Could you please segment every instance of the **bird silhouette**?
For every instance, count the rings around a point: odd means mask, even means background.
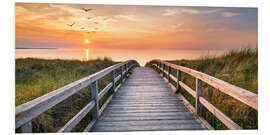
[[[81,8],[86,12],[88,12],[92,10],[93,9],[87,8]]]
[[[98,24],[98,22],[93,22],[96,24]]]
[[[74,23],[70,24],[66,24],[70,27],[71,27],[76,24]]]
[[[85,19],[89,20],[92,18],[88,17]]]
[[[83,27],[79,28],[82,29],[86,29]]]

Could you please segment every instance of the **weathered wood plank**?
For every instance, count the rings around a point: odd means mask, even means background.
[[[238,129],[242,129],[239,125],[234,122],[228,117],[218,109],[206,100],[205,98],[201,97],[199,99],[201,103],[202,104],[212,113],[230,129],[234,129],[234,130],[236,129],[240,130]]]
[[[172,109],[167,109],[163,110],[159,109],[153,110],[155,109],[149,110],[121,110],[107,109],[106,112],[109,113],[120,113],[118,114],[123,113],[160,113],[175,112],[186,112],[190,111],[188,110],[185,108],[184,108],[180,110],[176,108],[170,108]]]
[[[115,94],[111,101],[105,109],[103,114],[100,119],[92,130],[93,131],[134,131],[157,130],[167,130],[163,127],[165,127],[169,130],[173,129],[178,130],[186,129],[184,125],[190,125],[189,129],[203,129],[199,122],[193,117],[189,111],[178,98],[178,96],[174,95],[171,90],[163,80],[159,76],[153,69],[147,68],[135,68],[132,74],[129,78],[123,85]],[[139,127],[145,125],[149,126],[149,128],[140,128],[140,130],[130,130],[130,127],[134,128]],[[161,125],[153,123],[154,124],[150,125],[151,121],[159,121]],[[173,121],[178,121],[179,126],[172,122]],[[167,126],[170,121],[172,126]],[[110,128],[113,125],[114,129]],[[150,79],[154,77],[154,80]]]
[[[136,61],[131,60],[125,62],[114,65],[95,73],[89,76],[83,78],[51,92],[44,95],[33,100],[23,104],[16,107],[15,112],[16,117],[15,120],[15,128],[17,128],[21,126],[25,123],[31,120],[52,107],[66,99],[75,93],[79,91],[87,86],[93,82],[103,77],[112,71],[127,63],[136,63]]]
[[[195,115],[196,111],[196,110],[189,102],[184,96],[181,95],[183,94],[179,94],[178,97],[180,100],[184,102],[184,104],[187,108],[192,114],[194,113]],[[200,122],[202,126],[206,128],[207,129],[211,130],[215,130],[205,119],[199,116],[198,116],[196,120]],[[172,84],[168,84],[172,90],[172,91],[176,92],[177,88],[173,85]],[[162,78],[166,81],[167,81],[166,78]],[[161,73],[160,76],[162,77]]]
[[[167,130],[165,131],[172,130],[203,130],[203,128],[198,124],[182,124],[178,125],[159,125],[137,126],[99,126],[93,131],[111,132],[132,131],[162,131]]]
[[[109,127],[118,126],[116,127],[121,126],[119,127],[126,126],[150,126],[148,125],[154,126],[158,125],[162,126],[169,125],[179,125],[186,124],[190,124],[194,125],[199,123],[195,120],[148,120],[146,121],[105,121],[101,123],[98,123],[97,126],[105,126]]]
[[[194,121],[194,117],[190,115],[174,115],[170,116],[160,116],[156,117],[158,116],[154,117],[142,116],[140,117],[136,116],[120,117],[122,116],[118,117],[107,117],[105,116],[101,117],[101,120],[104,121],[124,121],[139,120],[137,121],[144,120],[178,120],[176,119],[183,120],[188,120],[193,119]]]
[[[112,87],[113,86],[112,82],[108,84],[98,95],[98,100],[100,100]]]
[[[96,122],[98,120],[95,119],[93,120],[91,120],[91,121],[86,127],[83,131],[84,132],[89,132],[92,128]]]
[[[170,75],[170,78],[176,82],[178,81],[178,85],[182,87],[182,88],[194,97],[196,97],[196,92],[190,88],[190,87],[183,83],[183,82],[177,80],[181,80],[181,76],[180,74],[179,76],[180,78],[178,79],[172,75]],[[168,72],[165,71],[165,74],[168,75]],[[178,72],[181,72],[179,69]]]
[[[70,120],[68,120],[70,121],[66,123],[64,127],[63,127],[57,132],[69,132],[83,119],[86,115],[95,105],[95,101],[93,100],[88,104],[78,113]]]
[[[99,108],[98,93],[98,81],[96,81],[90,85],[91,95],[91,101],[94,101],[95,104],[93,109],[92,112],[92,118],[94,119],[98,119],[99,117]]]
[[[21,132],[24,133],[32,133],[32,121],[30,121],[26,123],[21,126]]]
[[[224,93],[229,95],[240,101],[257,110],[258,110],[258,95],[251,92],[242,88],[232,85],[226,82],[208,75],[192,69],[177,65],[166,62],[159,60],[153,60],[159,62],[165,65],[171,66],[173,68],[181,71],[191,75],[196,78],[197,78],[207,83],[217,89]]]
[[[202,95],[202,84],[201,80],[200,80],[196,78],[196,99],[195,97],[196,102],[195,106],[196,110],[196,114],[200,116],[201,116],[202,110],[202,106],[199,100],[199,99]]]

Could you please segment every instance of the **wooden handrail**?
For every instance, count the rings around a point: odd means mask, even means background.
[[[209,102],[204,98],[203,98],[201,94],[202,90],[202,86],[201,82],[204,82],[224,93],[228,95],[257,110],[258,110],[258,95],[249,91],[236,86],[230,84],[226,82],[216,78],[200,72],[189,68],[173,64],[160,60],[153,60],[149,62],[158,69],[161,73],[160,75],[165,78],[165,73],[168,77],[168,79],[164,78],[166,80],[170,83],[170,79],[176,82],[177,83],[177,87],[181,87],[194,97],[196,100],[196,105],[195,112],[200,116],[201,105],[205,106],[208,110],[212,113],[230,129],[242,129],[242,128],[230,119],[218,109],[215,107]],[[196,78],[196,91],[193,90],[182,82],[180,78],[181,78],[181,72],[184,72]],[[176,69],[178,77],[174,77],[170,72],[171,68]],[[164,70],[166,65],[168,67],[168,71]]]
[[[119,81],[121,77],[127,77],[128,71],[132,69],[133,67],[138,65],[137,61],[133,60],[129,60],[109,67],[79,80],[62,87],[44,95],[28,102],[23,104],[16,107],[15,112],[15,127],[16,129],[21,127],[21,132],[32,132],[31,120],[47,110],[76,93],[88,86],[91,86],[91,96],[95,95],[97,96],[92,97],[91,101],[61,129],[57,132],[66,132],[71,131],[85,115],[93,109],[96,109],[96,114],[91,114],[96,116],[89,124],[85,130],[90,130],[92,125],[95,123],[96,119],[98,119],[100,112],[98,105],[98,101],[115,85],[115,82]],[[98,91],[97,81],[106,75],[110,73],[114,73],[114,71],[120,68],[120,75],[112,79],[112,82],[107,85],[99,94]],[[123,66],[125,68],[122,70]]]

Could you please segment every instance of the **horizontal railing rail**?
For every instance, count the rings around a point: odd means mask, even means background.
[[[195,104],[195,109],[189,102],[190,109],[200,117],[198,118],[210,128],[213,129],[201,116],[202,106],[203,106],[207,109],[215,116],[227,127],[230,129],[242,129],[239,125],[234,122],[227,116],[214,106],[202,96],[202,81],[222,92],[232,97],[253,108],[258,111],[258,95],[253,93],[249,91],[236,86],[230,84],[226,82],[216,78],[200,72],[189,68],[173,64],[164,61],[158,60],[153,60],[149,62],[161,72],[161,77],[165,77],[166,74],[168,78],[164,78],[170,85],[176,92],[176,90],[180,90],[182,88],[195,98],[196,103]],[[186,73],[196,78],[196,90],[193,90],[181,81],[182,72]],[[172,68],[176,70],[177,70],[177,77],[176,77],[171,74],[171,70]],[[170,82],[171,79],[177,83],[177,88],[174,87]],[[185,97],[181,95],[181,93],[179,97],[184,100],[182,101],[188,102],[185,98]],[[166,72],[165,66],[167,66],[167,70]]]
[[[114,92],[118,90],[122,83],[124,82],[128,75],[128,72],[134,67],[140,65],[134,60],[128,60],[130,61],[123,62],[109,67],[86,77],[55,90],[42,96],[23,104],[16,107],[15,112],[15,128],[21,128],[21,132],[29,133],[32,132],[32,119],[33,119],[42,113],[46,111],[54,106],[64,100],[86,87],[90,86],[90,91],[91,99],[89,103],[71,119],[57,132],[69,132],[85,117],[87,113],[91,111],[92,119],[88,126],[83,131],[89,131],[95,123],[112,98]],[[102,89],[100,93],[98,93],[98,80],[107,75],[111,73],[111,81],[106,87]],[[109,91],[111,91],[111,95],[109,97],[99,110],[99,100]],[[120,68],[120,74],[115,78],[115,71]],[[121,81],[117,87],[115,85],[117,81]]]

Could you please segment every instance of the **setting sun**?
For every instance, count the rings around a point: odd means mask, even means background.
[[[85,43],[88,44],[89,42],[89,40],[87,39],[85,39]]]

